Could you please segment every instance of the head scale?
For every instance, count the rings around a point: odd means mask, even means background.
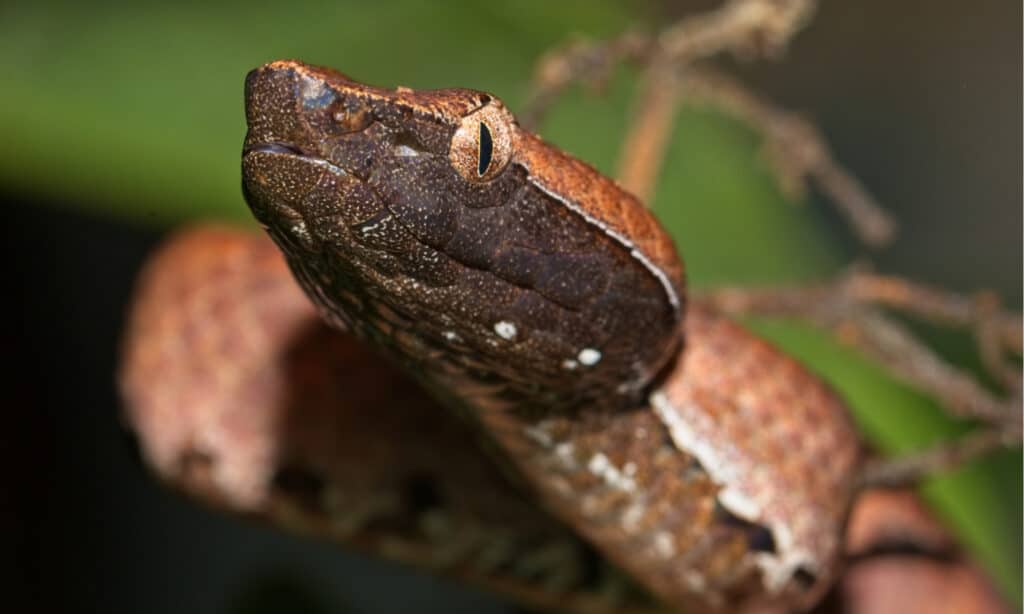
[[[491,94],[459,89],[416,92],[405,88],[387,90],[361,85],[334,71],[284,60],[256,69],[246,79],[247,134],[243,156],[243,188],[250,208],[285,252],[301,284],[333,321],[384,348],[435,387],[462,390],[462,400],[475,404],[474,395],[536,408],[570,408],[585,403],[629,404],[636,399],[679,344],[681,273],[670,242],[659,259],[670,264],[661,269],[612,222],[606,223],[580,205],[570,190],[630,202],[610,181],[520,129],[511,113]],[[660,226],[641,208],[627,213],[661,234]]]

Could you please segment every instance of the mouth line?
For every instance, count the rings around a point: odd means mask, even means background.
[[[260,143],[244,148],[243,156],[258,153],[286,156],[302,160],[306,162],[323,168],[338,176],[355,177],[351,173],[339,166],[321,157],[315,156],[290,143],[279,141]]]
[[[255,152],[282,154],[290,154],[308,158],[307,154],[298,147],[289,143],[280,141],[274,141],[272,142],[260,143],[245,148],[243,153],[247,154]]]

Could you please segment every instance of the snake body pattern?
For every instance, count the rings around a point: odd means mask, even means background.
[[[292,404],[330,406],[343,417],[317,444],[337,447],[337,468],[317,467],[364,505],[343,504],[352,540],[371,550],[397,549],[396,536],[423,529],[424,515],[439,507],[392,500],[393,485],[427,475],[432,486],[426,503],[448,502],[449,514],[500,530],[517,561],[535,544],[562,544],[564,571],[589,548],[662,602],[695,611],[733,611],[764,607],[809,608],[833,581],[861,448],[842,402],[800,365],[699,303],[685,304],[681,266],[670,238],[642,205],[601,174],[521,129],[496,97],[471,90],[387,90],[365,86],[331,70],[283,60],[251,72],[246,83],[248,133],[243,154],[243,185],[247,200],[324,320],[347,334],[343,342],[310,324],[313,319],[266,243],[238,239],[234,261],[247,296],[262,295],[264,329],[284,339],[311,325],[339,362],[326,384],[315,377]],[[479,564],[471,573],[486,575],[480,551],[450,534],[443,541]],[[421,397],[415,384],[394,384],[392,363],[431,393],[437,403]],[[565,591],[588,581],[578,566],[553,584]],[[198,294],[224,292],[208,280],[195,287]],[[372,383],[389,390],[378,399],[364,392]],[[240,496],[271,496],[256,487],[238,489]],[[260,451],[254,458],[281,453],[301,459],[300,451]],[[409,547],[400,558],[424,563]],[[383,354],[383,361],[362,349],[362,342]],[[495,461],[471,471],[482,455]],[[274,319],[292,313],[287,326]]]

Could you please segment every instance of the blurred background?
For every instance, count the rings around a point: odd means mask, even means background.
[[[543,51],[574,36],[607,37],[631,27],[661,28],[674,18],[717,5],[707,1],[374,2],[351,1],[111,2],[6,2],[0,5],[0,184],[3,279],[8,280],[0,337],[10,363],[1,371],[8,400],[0,451],[7,478],[0,492],[9,530],[13,599],[28,598],[41,610],[124,612],[513,612],[495,598],[411,571],[217,515],[167,493],[150,480],[119,426],[114,380],[119,332],[136,270],[163,235],[178,225],[212,218],[250,224],[240,192],[239,158],[244,129],[242,82],[247,70],[269,60],[289,57],[334,67],[366,82],[422,88],[461,86],[492,91],[516,111],[526,98],[534,62]],[[860,247],[820,198],[792,204],[780,195],[752,132],[707,108],[681,111],[655,205],[681,247],[694,283],[702,285],[823,278],[855,259],[870,259],[878,269],[965,292],[992,287],[1017,310],[1021,304],[1021,3],[1002,0],[907,2],[827,0],[781,61],[735,66],[745,80],[781,105],[808,114],[828,138],[835,154],[900,221],[902,232],[893,246],[871,254]],[[964,426],[942,418],[928,400],[893,382],[877,367],[800,326],[772,322],[758,328],[821,372],[850,400],[867,435],[883,450],[907,450],[962,432]],[[925,494],[1012,601],[1021,600],[1021,459],[1019,451],[997,455],[927,485]],[[575,89],[558,103],[541,128],[542,136],[611,173],[628,115],[634,75],[624,69],[600,98]],[[975,366],[967,336],[926,328],[922,331],[950,358]]]

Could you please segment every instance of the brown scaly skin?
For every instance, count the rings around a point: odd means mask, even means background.
[[[493,96],[468,90],[390,91],[360,85],[333,71],[279,61],[252,72],[246,80],[248,130],[243,158],[243,187],[253,212],[289,257],[290,264],[312,297],[336,322],[393,353],[414,370],[446,372],[500,393],[522,409],[536,408],[544,412],[593,404],[634,405],[645,387],[677,349],[682,290],[681,267],[668,235],[645,209],[594,170],[556,151],[517,127],[511,114]],[[487,172],[479,178],[478,135],[485,125],[492,138]],[[575,212],[558,198],[572,193]]]
[[[523,131],[493,95],[466,90],[392,91],[364,86],[335,72],[289,61],[272,63],[250,73],[246,81],[247,134],[243,156],[243,188],[253,212],[285,254],[295,275],[329,321],[378,347],[499,448],[501,462],[557,516],[662,600],[698,611],[781,604],[807,608],[830,583],[858,455],[857,438],[838,399],[797,364],[707,310],[692,309],[683,324],[681,266],[669,238],[646,209],[599,173]],[[685,330],[689,350],[676,355]]]
[[[447,415],[415,384],[355,339],[328,329],[294,281],[279,251],[264,236],[220,228],[200,228],[179,234],[156,253],[141,273],[125,337],[120,382],[127,424],[137,433],[146,463],[168,484],[218,508],[256,517],[301,533],[343,542],[362,551],[454,576],[537,608],[586,612],[625,608],[628,612],[649,609],[654,603],[604,564],[595,569],[591,550],[570,531],[522,497],[477,448],[472,430]]]
[[[292,530],[473,583],[535,609],[574,612],[655,612],[650,597],[632,588],[606,564],[595,562],[580,538],[522,498],[473,442],[472,431],[440,410],[421,390],[362,345],[323,326],[291,277],[281,255],[264,236],[223,229],[201,228],[178,234],[151,258],[139,279],[126,332],[120,378],[128,425],[138,434],[145,459],[165,482],[207,503]],[[882,606],[899,613],[1008,611],[981,573],[958,555],[948,537],[910,494],[877,492],[859,497],[846,534],[847,567],[839,582],[815,612],[875,613]],[[748,335],[695,324],[690,331],[692,361],[714,361],[720,344],[753,344],[753,357],[769,350]],[[785,607],[761,607],[754,611],[781,614]],[[685,492],[674,505],[685,513]],[[661,462],[671,462],[671,449]]]

